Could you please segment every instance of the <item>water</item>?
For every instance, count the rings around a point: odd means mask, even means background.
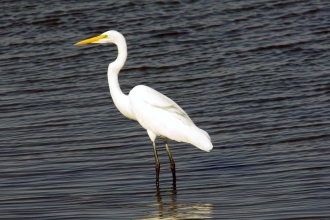
[[[142,1],[94,1],[87,3],[60,0],[53,3],[29,1],[2,1],[1,29],[0,131],[0,215],[2,219],[301,219],[330,219],[330,148],[330,82],[329,47],[330,27],[329,2],[325,0],[313,1],[290,0],[285,2],[257,0],[233,1]],[[136,122],[128,120],[117,111],[109,95],[106,72],[108,63],[117,58],[116,46],[91,45],[80,47],[72,46],[76,42],[102,33],[111,29],[118,30],[127,38],[129,57],[119,79],[123,91],[127,93],[137,84],[148,85],[175,100],[189,114],[196,124],[210,134],[214,148],[209,154],[187,144],[169,142],[177,168],[177,188],[172,188],[168,157],[161,140],[157,141],[161,167],[159,191],[155,186],[154,158],[151,143],[145,131]]]

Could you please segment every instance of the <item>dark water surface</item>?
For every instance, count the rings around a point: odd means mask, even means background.
[[[199,1],[91,1],[87,4],[81,1],[5,1],[1,2],[0,108],[0,219],[239,219],[330,219],[330,0],[312,1],[289,0]],[[156,190],[153,150],[146,132],[138,123],[128,120],[118,112],[110,98],[106,72],[108,64],[117,57],[116,46],[89,45],[82,47],[72,46],[76,42],[102,33],[111,29],[118,30],[127,38],[129,58],[119,78],[123,91],[127,94],[135,85],[144,84],[152,87],[176,101],[191,117],[198,126],[209,132],[215,148],[208,154],[190,145],[173,141],[169,142],[177,168],[177,188],[173,189],[167,154],[161,140],[157,142],[161,165],[160,190]]]

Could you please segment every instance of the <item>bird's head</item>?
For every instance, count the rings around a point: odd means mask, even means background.
[[[119,39],[117,38],[122,38],[122,36],[119,32],[112,30],[105,32],[102,34],[98,36],[90,38],[87,39],[79,42],[74,45],[80,45],[94,43],[106,44],[115,43]]]

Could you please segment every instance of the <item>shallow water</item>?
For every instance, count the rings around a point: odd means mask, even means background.
[[[235,1],[146,1],[139,3],[132,1],[109,1],[101,0],[88,3],[61,1],[55,3],[28,1],[3,1],[0,28],[2,35],[0,95],[1,99],[0,113],[0,217],[5,219],[230,219],[330,219],[330,148],[330,76],[329,56],[330,18],[328,1],[304,1],[292,0],[284,2],[257,0]],[[107,65],[118,56],[115,46],[90,45],[82,47],[73,47],[76,42],[102,33],[111,29],[118,30],[125,35],[128,45],[128,59],[119,79],[123,92],[128,93],[135,85],[145,84],[172,98],[187,112],[197,125],[210,134],[215,149],[207,153],[187,144],[170,141],[170,147],[177,166],[177,188],[173,188],[168,158],[161,140],[157,142],[161,165],[160,190],[155,187],[155,175],[152,145],[145,131],[138,123],[128,120],[118,112],[110,98],[106,75]]]

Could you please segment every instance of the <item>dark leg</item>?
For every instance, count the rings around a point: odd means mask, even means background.
[[[153,143],[153,145],[155,160],[156,176],[156,184],[158,187],[159,183],[159,179],[160,165],[157,152],[156,145],[154,141]]]
[[[173,181],[173,185],[175,188],[176,184],[176,178],[175,167],[175,163],[172,157],[170,150],[168,146],[167,140],[166,138],[162,139],[164,140],[164,143],[170,160],[170,166],[172,173]]]

